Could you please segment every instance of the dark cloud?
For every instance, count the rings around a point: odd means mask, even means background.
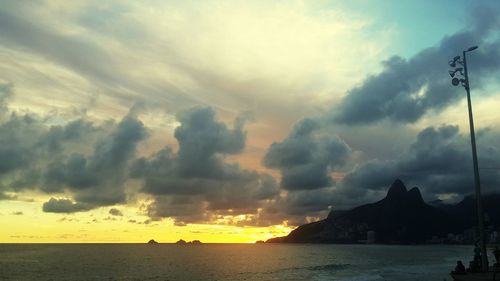
[[[343,180],[340,189],[345,197],[354,194],[363,195],[370,191],[384,189],[396,178],[400,178],[408,184],[419,186],[428,199],[444,194],[466,195],[473,192],[473,175],[471,149],[469,135],[460,134],[457,126],[446,125],[438,128],[430,127],[421,131],[414,142],[408,147],[407,151],[394,160],[371,160],[361,165],[348,174]],[[500,183],[500,148],[497,141],[500,134],[492,130],[483,130],[478,133],[478,153],[480,168],[486,168],[480,170],[482,187],[485,192],[493,191]]]
[[[199,222],[203,223],[212,221],[212,217],[206,209],[207,205],[204,201],[202,196],[196,196],[192,195],[188,196],[179,195],[169,196],[162,195],[156,196],[154,202],[147,207],[147,215],[154,218],[161,218],[166,217],[173,218],[175,225],[182,226],[186,225],[186,223],[194,223]]]
[[[223,123],[216,120],[214,111],[210,108],[196,108],[179,114],[178,119],[182,124],[175,131],[175,136],[179,144],[179,151],[175,154],[168,146],[147,158],[143,157],[137,160],[131,170],[132,177],[144,179],[144,183],[142,191],[155,196],[155,201],[149,205],[146,213],[153,218],[168,217],[174,218],[177,224],[182,224],[194,222],[208,222],[215,216],[225,214],[241,214],[256,213],[258,208],[266,201],[278,195],[279,189],[275,180],[271,176],[241,169],[237,164],[226,162],[223,157],[229,154],[236,154],[241,152],[245,146],[246,134],[243,129],[244,123],[239,117],[235,120],[233,128],[229,128]]]
[[[14,211],[16,212],[12,212],[11,215],[21,215],[25,214],[21,211]]]
[[[458,32],[450,36],[443,38],[439,45],[425,49],[409,59],[395,56],[383,62],[383,70],[379,73],[366,78],[361,85],[350,90],[348,94],[336,108],[334,119],[338,122],[346,124],[366,124],[375,122],[386,118],[395,122],[412,123],[418,120],[429,111],[439,111],[464,98],[463,89],[454,88],[450,83],[450,78],[447,72],[448,68],[447,61],[457,55],[470,46],[479,45],[479,49],[470,54],[469,65],[471,72],[471,85],[476,88],[481,87],[483,80],[493,77],[497,74],[500,66],[500,40],[498,36],[498,30],[500,30],[500,21],[498,15],[500,5],[490,5],[491,7],[481,7],[474,10],[466,30]]]
[[[281,203],[284,212],[289,219],[293,217],[297,220],[306,216],[318,216],[322,212],[326,211],[331,206],[333,201],[332,198],[333,194],[331,188],[322,188],[322,189],[311,191],[305,190],[293,192],[288,193]]]
[[[245,221],[237,222],[234,224],[241,226],[264,226],[280,224],[285,224],[291,226],[296,226],[323,218],[327,216],[334,202],[334,193],[331,187],[312,190],[298,190],[290,191],[284,194],[271,200],[266,201],[259,210]]]
[[[224,169],[231,169],[231,167],[224,165],[221,161],[218,155],[223,154],[235,154],[241,152],[245,145],[246,134],[243,130],[243,123],[236,120],[235,125],[233,129],[228,129],[226,125],[215,121],[215,112],[210,108],[196,108],[178,115],[178,120],[182,125],[175,130],[175,137],[179,144],[178,158],[179,162],[179,173],[185,177],[220,178],[229,176],[232,172]]]
[[[343,165],[351,151],[348,145],[337,136],[321,135],[319,129],[321,125],[314,119],[304,119],[296,124],[288,137],[281,142],[274,142],[270,147],[263,161],[266,166],[272,168],[279,169],[282,176],[282,187],[289,190],[316,189],[332,185],[333,181],[329,174],[334,167],[338,167]]]
[[[27,113],[20,114],[9,110],[4,100],[4,118],[0,119],[0,178],[2,182],[0,189],[1,199],[8,199],[13,197],[6,196],[6,192],[16,192],[31,189],[51,194],[69,192],[77,203],[70,205],[70,201],[50,200],[43,209],[51,212],[82,211],[95,207],[112,205],[126,202],[124,186],[129,177],[128,173],[129,163],[134,159],[138,143],[147,137],[146,128],[131,112],[118,123],[112,121],[104,122],[101,126],[96,126],[84,117],[73,120],[61,125],[49,125],[52,115],[43,116]],[[12,95],[12,85],[0,87],[1,97]]]
[[[111,208],[109,211],[109,215],[110,214],[113,216],[123,216],[122,210],[121,212],[120,210],[115,208]]]
[[[43,177],[44,170],[49,166],[51,161],[58,161],[65,156],[65,153],[77,149],[79,144],[84,143],[83,147],[86,146],[85,141],[98,135],[100,130],[96,128],[90,123],[82,119],[78,119],[63,126],[50,126],[46,125],[44,118],[40,116],[32,114],[19,114],[15,112],[9,112],[6,118],[0,122],[0,176],[2,183],[0,190],[9,191],[17,191],[25,189],[37,188],[38,186],[42,186],[44,190],[49,191],[52,189],[45,185],[45,180]]]
[[[254,220],[246,223],[259,225],[265,222],[272,224],[286,219],[291,226],[303,223],[312,218],[323,217],[331,210],[348,209],[364,203],[374,202],[384,197],[388,186],[397,178],[401,178],[410,186],[418,186],[427,200],[433,200],[440,196],[450,196],[455,199],[473,193],[473,175],[469,134],[460,134],[457,126],[444,125],[440,127],[429,127],[418,133],[411,144],[407,145],[403,152],[393,159],[373,159],[358,164],[338,182],[332,185],[312,190],[290,190],[283,196],[277,198],[265,206]],[[479,130],[477,134],[479,160],[482,188],[484,192],[494,191],[500,184],[500,147],[498,143],[500,132],[491,129]],[[293,154],[282,152],[284,157],[294,158]],[[301,162],[311,158],[300,156]]]
[[[87,211],[91,209],[92,207],[86,204],[82,203],[74,202],[73,200],[69,199],[61,199],[51,198],[50,200],[44,203],[42,208],[44,212],[57,213],[72,213],[76,212]]]
[[[354,196],[355,195],[359,195],[359,192],[364,193],[368,189],[376,190],[386,188],[388,184],[398,176],[397,161],[389,160],[372,159],[365,162],[358,166],[352,171],[346,175],[341,184],[349,189],[344,191],[348,195]],[[357,187],[363,187],[359,190]]]
[[[12,96],[13,93],[12,88],[12,84],[8,83],[4,83],[0,82],[0,118],[5,111],[6,111],[7,107],[7,103],[8,99]]]
[[[44,137],[39,140],[39,145],[43,146],[47,149],[47,153],[53,155],[62,149],[65,142],[76,141],[87,138],[99,132],[100,128],[96,128],[92,123],[84,119],[80,118],[69,122],[63,126],[51,126],[46,133]]]
[[[33,139],[26,139],[26,137],[32,137],[33,133],[38,135],[37,129],[38,130],[36,122],[33,118],[27,115],[23,116],[18,116],[13,114],[8,121],[5,122],[0,125],[0,175],[6,174],[17,169],[25,168],[29,165],[35,151],[30,149],[36,146]]]
[[[286,191],[265,204],[250,220],[243,222],[243,224],[259,226],[284,223],[291,225],[299,225],[326,216],[334,201],[334,193],[335,181],[330,174],[343,168],[351,154],[351,148],[337,136],[331,133],[319,119],[306,118],[298,122],[287,137],[283,141],[273,143],[269,148],[263,160],[265,166],[279,170],[281,174],[281,187]]]
[[[254,214],[267,201],[279,195],[279,188],[273,176],[242,169],[235,163],[226,162],[224,156],[241,153],[245,145],[244,118],[236,118],[231,128],[216,119],[214,110],[208,108],[196,108],[177,115],[181,125],[174,132],[179,144],[179,150],[175,152],[167,146],[149,157],[136,158],[136,146],[147,137],[146,128],[134,115],[135,109],[117,123],[110,121],[97,126],[83,118],[71,121],[63,125],[49,126],[46,122],[47,118],[32,114],[19,114],[12,112],[0,125],[0,157],[1,193],[35,190],[50,194],[68,194],[72,198],[58,199],[52,198],[42,206],[45,212],[68,213],[90,210],[94,208],[126,202],[125,186],[130,177],[144,180],[142,192],[153,195],[156,201],[147,208],[146,213],[152,218],[173,217],[178,225],[193,222],[209,222],[218,216],[233,214]]]
[[[44,189],[49,192],[58,192],[66,188],[72,191],[77,202],[99,206],[113,205],[119,203],[124,203],[126,199],[124,188],[124,184],[128,178],[128,163],[134,159],[137,144],[147,136],[144,125],[134,117],[127,115],[117,124],[115,129],[103,140],[96,143],[93,154],[89,156],[75,153],[59,161],[54,161],[49,164],[45,177],[49,189]]]

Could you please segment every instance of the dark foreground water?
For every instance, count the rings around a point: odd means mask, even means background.
[[[376,280],[403,281],[407,280],[442,281],[453,267],[457,259],[468,260],[472,251],[472,246],[396,246],[374,245],[331,245],[239,244],[211,244],[182,246],[167,244],[154,245],[122,244],[0,244],[0,280]]]

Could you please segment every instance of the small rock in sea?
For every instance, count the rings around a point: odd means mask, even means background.
[[[184,240],[182,239],[181,239],[179,240],[174,244],[180,244],[183,245],[188,243]]]

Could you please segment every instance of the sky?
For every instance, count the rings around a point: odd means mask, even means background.
[[[198,239],[204,242],[252,242],[286,234],[298,225],[326,217],[330,211],[347,209],[383,198],[389,185],[399,177],[410,187],[418,186],[427,201],[457,202],[474,190],[465,89],[451,86],[448,61],[471,46],[480,46],[467,57],[474,112],[482,187],[486,193],[500,189],[500,114],[500,75],[500,3],[496,1],[272,1],[73,1],[43,0],[29,1],[0,0],[0,225],[0,242],[24,243],[51,242],[145,242],[152,238],[161,242]]]

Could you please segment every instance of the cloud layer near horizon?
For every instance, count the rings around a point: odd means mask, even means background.
[[[434,199],[443,196],[457,196],[470,193],[472,174],[463,171],[471,171],[468,136],[459,133],[457,126],[428,127],[419,132],[414,142],[408,145],[402,154],[392,160],[371,160],[357,164],[351,170],[346,167],[348,159],[353,157],[351,148],[337,136],[322,133],[321,123],[315,119],[306,119],[296,125],[285,140],[272,144],[264,160],[264,164],[281,171],[281,187],[272,175],[240,168],[238,164],[227,161],[224,156],[243,152],[246,140],[245,119],[235,118],[232,129],[218,120],[212,108],[198,107],[179,114],[177,118],[180,124],[173,133],[178,142],[178,151],[166,146],[149,156],[136,156],[137,146],[148,138],[148,130],[132,111],[119,122],[107,122],[96,125],[83,117],[61,125],[50,125],[50,117],[8,111],[8,103],[2,98],[3,109],[0,127],[2,144],[10,149],[0,151],[3,160],[0,175],[3,183],[0,190],[5,198],[11,193],[33,190],[43,193],[57,195],[43,204],[43,212],[66,213],[87,211],[95,208],[127,203],[127,184],[134,179],[140,180],[139,193],[151,196],[152,201],[145,206],[144,212],[153,219],[172,218],[179,226],[191,223],[214,223],[264,226],[286,222],[291,225],[303,223],[307,217],[323,216],[331,207],[344,208],[379,198],[392,180],[399,177],[411,184],[420,186],[426,199]],[[495,167],[500,165],[498,161],[500,148],[496,141],[500,133],[490,128],[478,132],[479,156],[482,165]],[[482,172],[484,188],[487,192],[500,183],[500,173],[494,169]],[[12,86],[2,85],[2,97],[12,97]],[[333,179],[332,173],[342,171],[345,175],[338,180]],[[244,215],[242,219],[232,221],[229,217]]]

